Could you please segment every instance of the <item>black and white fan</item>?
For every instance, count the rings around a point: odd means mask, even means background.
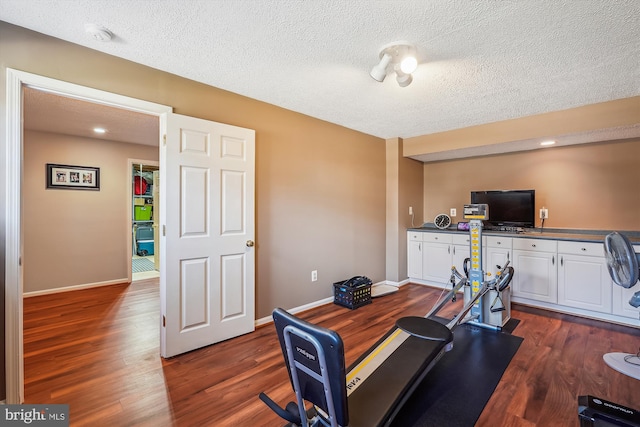
[[[604,247],[608,271],[614,283],[625,288],[631,288],[638,282],[640,274],[640,254],[635,253],[633,246],[627,237],[617,232],[614,232],[607,235],[604,242]],[[608,353],[603,356],[604,361],[612,368],[622,373],[630,376],[636,379],[640,380],[640,349],[637,354],[615,353]],[[636,308],[640,306],[640,290],[630,298],[629,304]]]

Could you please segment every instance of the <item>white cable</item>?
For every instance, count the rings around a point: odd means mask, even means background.
[[[430,310],[427,312],[431,312],[439,303],[443,295],[447,289],[446,287],[444,288],[443,288],[440,294],[435,302],[432,306]],[[455,284],[452,286],[455,287]],[[435,314],[437,314],[436,312]]]

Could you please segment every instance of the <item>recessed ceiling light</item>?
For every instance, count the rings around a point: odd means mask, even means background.
[[[557,142],[553,140],[547,140],[549,141],[544,141],[539,144],[542,146],[550,146],[555,144]]]
[[[106,133],[106,129],[97,127],[93,129],[95,133],[103,134]]]

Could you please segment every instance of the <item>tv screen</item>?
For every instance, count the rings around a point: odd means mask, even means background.
[[[486,222],[492,226],[497,227],[512,227],[533,228],[535,219],[535,190],[493,190],[489,191],[471,191],[471,204],[487,204],[489,207],[489,218]]]

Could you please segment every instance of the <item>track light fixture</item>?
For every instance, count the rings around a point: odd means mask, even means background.
[[[396,79],[400,87],[407,87],[412,81],[412,74],[418,66],[415,46],[405,42],[394,42],[382,47],[379,53],[380,62],[373,67],[370,73],[371,77],[379,82],[383,82],[387,74],[387,69],[392,67],[396,74]]]

